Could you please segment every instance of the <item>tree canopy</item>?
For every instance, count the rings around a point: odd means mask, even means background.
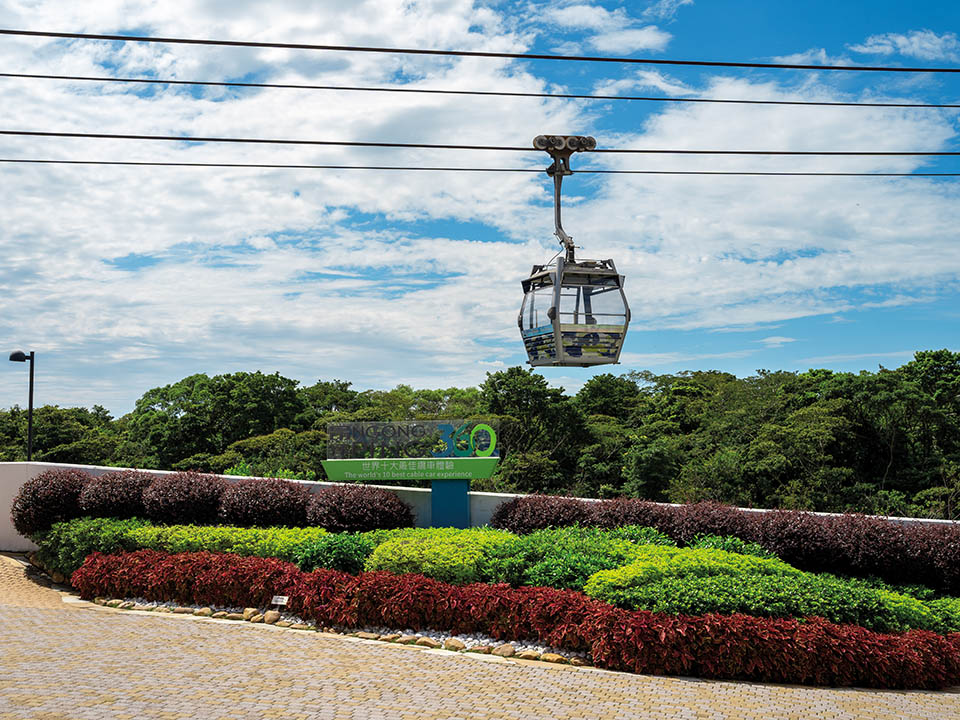
[[[597,497],[629,496],[676,502],[710,499],[748,506],[950,517],[960,517],[960,353],[928,349],[900,368],[854,373],[815,369],[800,373],[762,370],[745,379],[714,370],[657,375],[648,371],[597,375],[587,380],[574,396],[550,386],[545,378],[519,366],[489,374],[478,388],[415,389],[405,384],[389,390],[356,390],[350,382],[335,379],[304,386],[277,373],[243,372],[212,376],[197,374],[144,393],[131,413],[115,419],[103,408],[64,408],[49,405],[35,409],[35,458],[55,462],[222,471],[234,466],[262,474],[321,478],[329,422],[455,418],[496,421],[502,460],[493,479],[473,484],[476,489],[557,493]],[[0,412],[0,460],[25,460],[27,412],[18,406]]]

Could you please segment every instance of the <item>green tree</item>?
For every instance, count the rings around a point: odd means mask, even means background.
[[[505,371],[489,373],[480,388],[481,410],[498,417],[501,457],[505,459],[513,452],[523,453],[538,452],[556,461],[563,472],[573,474],[579,444],[578,439],[584,436],[584,415],[573,400],[565,395],[562,389],[548,387],[545,377],[519,367],[512,367]]]
[[[279,428],[291,426],[303,407],[296,390],[297,381],[282,377],[277,373],[266,375],[258,371],[254,373],[242,372],[209,377],[204,374],[192,375],[174,384],[150,390],[139,399],[129,419],[130,438],[145,445],[157,467],[166,468],[185,458],[198,453],[220,454],[232,443],[252,436],[268,434]]]
[[[629,417],[637,401],[640,390],[636,381],[627,376],[618,377],[608,373],[603,373],[595,376],[587,380],[576,395],[576,401],[586,415],[603,415],[612,417],[622,421]]]

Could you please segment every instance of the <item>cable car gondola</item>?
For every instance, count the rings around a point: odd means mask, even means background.
[[[550,154],[554,162],[546,171],[554,180],[555,234],[563,246],[563,255],[545,265],[534,265],[528,278],[522,281],[524,296],[518,322],[530,365],[587,367],[618,362],[630,318],[630,311],[623,290],[624,277],[619,274],[612,260],[577,260],[572,237],[566,234],[561,225],[561,185],[563,176],[573,174],[568,164],[572,152],[595,150],[596,142],[593,137],[571,136],[541,136],[534,138],[533,146]]]

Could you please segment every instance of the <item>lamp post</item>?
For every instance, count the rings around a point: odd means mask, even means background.
[[[33,428],[33,409],[34,379],[35,351],[30,351],[29,356],[22,351],[18,350],[11,353],[8,360],[15,362],[30,362],[29,378],[28,426],[28,435],[27,458],[28,462],[32,460]]]

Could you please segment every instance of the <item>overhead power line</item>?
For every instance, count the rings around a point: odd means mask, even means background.
[[[15,136],[153,141],[209,143],[267,144],[359,147],[374,148],[530,152],[539,153],[543,152],[532,147],[516,146],[469,145],[434,143],[415,143],[364,141],[344,141],[301,139],[252,138],[195,136],[73,132],[61,132],[0,129],[0,135]],[[960,151],[826,151],[760,150],[628,148],[599,148],[588,152],[597,153],[707,155],[807,156],[960,156]]]
[[[109,83],[241,88],[310,90],[470,96],[551,99],[579,99],[597,101],[643,101],[682,104],[730,104],[792,106],[890,108],[933,109],[960,109],[960,104],[934,103],[778,100],[725,99],[688,97],[674,97],[564,93],[553,93],[465,90],[429,88],[357,86],[278,83],[184,80],[169,79],[17,73],[0,73],[0,77],[18,79],[39,79]]]
[[[232,163],[198,162],[131,161],[0,158],[0,163],[111,166],[189,167],[268,169],[310,169],[457,172],[534,173],[543,173],[542,169],[530,168],[439,167],[426,166],[340,165],[312,164]],[[578,169],[575,174],[662,175],[691,175],[782,176],[805,177],[960,177],[960,173],[936,172],[904,173],[880,172],[819,172],[735,171],[699,171]]]
[[[880,66],[737,62],[655,59],[645,58],[559,55],[554,54],[518,53],[410,48],[396,48],[342,45],[224,40],[126,35],[58,32],[6,29],[0,29],[2,35],[149,43],[285,49],[363,53],[395,54],[564,61],[638,64],[647,65],[781,69],[796,69],[822,71],[849,71],[923,73],[960,73],[960,68],[932,68]]]

